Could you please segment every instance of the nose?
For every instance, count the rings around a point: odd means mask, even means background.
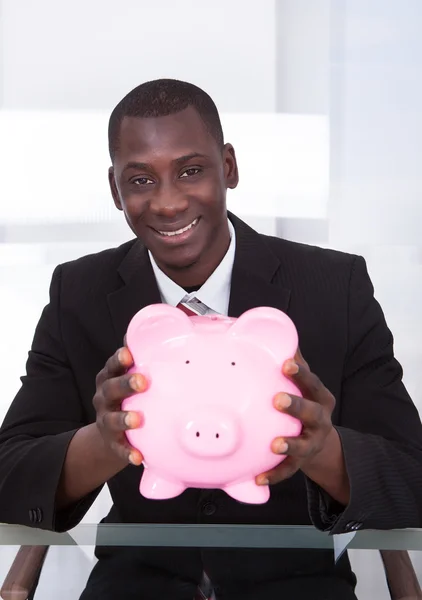
[[[235,416],[225,411],[217,411],[213,409],[204,408],[193,415],[187,415],[181,420],[180,435],[180,440],[181,444],[187,453],[196,457],[203,458],[212,458],[225,457],[234,453],[240,444],[240,429]]]
[[[150,211],[155,215],[167,218],[175,218],[177,215],[186,211],[189,205],[188,199],[181,192],[176,186],[174,186],[169,182],[160,182],[155,188],[150,199]]]

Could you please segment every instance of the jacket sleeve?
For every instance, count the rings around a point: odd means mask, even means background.
[[[307,480],[308,496],[311,519],[317,528],[336,534],[363,529],[386,529],[416,527],[422,527],[422,426],[418,412],[407,392],[402,381],[402,368],[393,355],[393,337],[387,326],[382,309],[374,297],[372,284],[363,257],[356,257],[351,272],[349,293],[348,330],[348,349],[344,364],[341,395],[338,399],[340,411],[338,431],[340,436],[351,487],[350,502],[346,508],[339,506],[312,482]]]
[[[22,385],[11,405],[0,429],[0,522],[25,525],[49,530],[64,531],[76,525],[87,511],[100,491],[96,490],[75,505],[57,515],[55,509],[55,496],[69,443],[78,429],[87,424],[73,373],[68,362],[60,331],[60,292],[61,268],[57,267],[53,274],[50,289],[50,301],[43,311],[37,326],[26,366],[26,375],[21,378]]]

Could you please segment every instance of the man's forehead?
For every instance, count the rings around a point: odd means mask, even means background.
[[[164,116],[150,117],[138,117],[126,116],[122,121],[120,135],[133,137],[168,136],[181,134],[198,136],[200,135],[207,136],[208,133],[204,123],[195,109],[189,107],[182,111]]]
[[[156,117],[125,117],[121,125],[119,147],[124,152],[157,152],[164,149],[176,155],[184,154],[192,151],[210,153],[211,147],[215,145],[215,141],[206,128],[198,113],[193,109],[180,112],[171,115]]]

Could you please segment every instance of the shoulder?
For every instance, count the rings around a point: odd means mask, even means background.
[[[296,242],[276,237],[260,234],[260,236],[269,249],[283,262],[290,261],[301,263],[313,267],[317,266],[322,268],[326,267],[330,268],[337,267],[341,269],[350,269],[358,257],[357,255],[333,249]]]
[[[95,287],[109,286],[113,281],[118,278],[118,271],[119,267],[136,242],[136,240],[131,240],[119,246],[120,247],[111,248],[95,253],[83,256],[74,260],[63,263],[58,266],[56,270],[60,273],[62,284],[68,288],[74,286],[76,289],[81,286],[86,290]]]
[[[337,250],[295,242],[274,237],[261,235],[262,239],[273,255],[277,256],[281,269],[282,277],[285,283],[293,289],[303,290],[321,291],[325,294],[329,292],[332,296],[339,294],[348,294],[355,272],[367,275],[365,260],[361,256]]]

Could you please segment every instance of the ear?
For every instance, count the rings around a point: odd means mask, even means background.
[[[118,191],[116,182],[114,174],[114,168],[110,167],[108,172],[108,176],[111,193],[116,207],[119,209],[117,210],[123,210],[120,199],[120,196]]]
[[[237,161],[234,148],[231,144],[225,144],[223,151],[224,171],[226,187],[232,189],[236,188],[238,184],[239,180]]]
[[[228,334],[237,339],[247,339],[253,342],[255,341],[264,345],[277,361],[281,365],[284,360],[294,357],[298,347],[298,336],[296,328],[292,320],[284,313],[277,309],[269,307],[260,307],[249,310],[239,317],[229,329]]]
[[[193,326],[188,316],[180,309],[164,304],[154,304],[141,309],[132,319],[128,327],[126,338],[127,346],[135,359],[139,358],[139,353],[140,349],[156,346],[169,340],[187,336],[193,332]]]

